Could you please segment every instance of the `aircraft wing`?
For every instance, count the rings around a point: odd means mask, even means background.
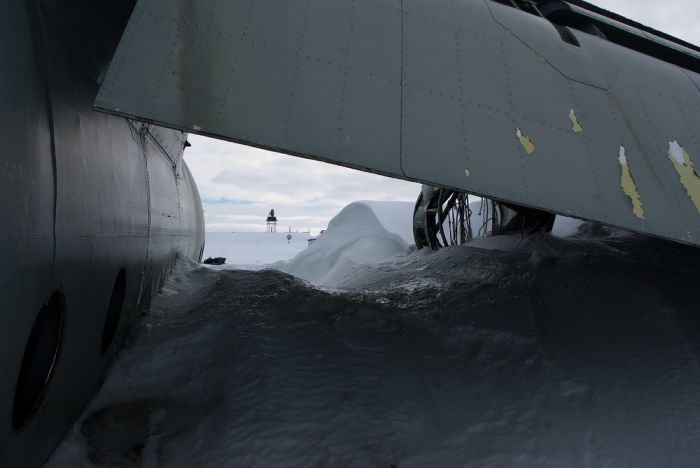
[[[663,40],[644,53],[646,30],[629,41],[617,44],[612,34],[586,24],[588,33],[515,7],[487,0],[139,0],[94,104],[97,109],[187,131],[396,177],[465,191],[505,201],[700,245],[700,75],[694,70],[700,59],[695,49]],[[687,60],[680,64],[666,49]]]

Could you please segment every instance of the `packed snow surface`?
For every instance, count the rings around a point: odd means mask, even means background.
[[[368,254],[369,263],[347,262],[348,272],[337,271],[334,290],[323,289],[277,270],[250,271],[204,267],[182,260],[109,372],[103,386],[47,466],[185,466],[532,467],[696,467],[700,458],[700,311],[696,289],[700,278],[700,255],[696,249],[588,224],[568,225],[568,237],[537,235],[488,249],[490,239],[480,239],[481,245],[445,248],[435,252],[405,248],[406,241],[383,227],[358,205],[333,221],[341,234],[343,223],[356,217],[376,224],[357,228],[383,240],[388,251]],[[344,246],[327,245],[327,253]]]
[[[203,255],[203,259],[210,257],[226,257],[226,265],[249,269],[259,269],[271,264],[288,261],[308,246],[309,233],[289,232],[266,233],[260,232],[206,232],[205,247]],[[291,239],[287,239],[287,235],[291,235]]]

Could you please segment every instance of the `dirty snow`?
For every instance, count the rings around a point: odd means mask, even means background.
[[[486,249],[502,239],[481,239],[485,245],[414,251],[400,235],[386,229],[369,203],[346,208],[332,223],[339,237],[317,242],[328,253],[355,250],[337,242],[359,243],[349,262],[340,254],[332,261],[316,260],[326,273],[310,280],[335,279],[332,292],[282,272],[208,268],[182,260],[108,374],[103,387],[49,462],[47,467],[80,466],[192,466],[531,467],[622,467],[697,466],[700,459],[700,314],[696,290],[700,275],[700,253],[695,249],[585,223],[563,220],[562,237],[542,235],[511,241],[508,248]],[[345,224],[357,217],[375,224],[357,226],[354,238]],[[312,273],[307,255],[299,269]],[[366,247],[365,262],[357,255]]]

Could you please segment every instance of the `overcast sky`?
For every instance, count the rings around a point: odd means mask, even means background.
[[[267,212],[274,207],[279,220],[280,229],[286,230],[288,226],[300,230],[309,228],[315,233],[326,227],[329,220],[349,202],[362,199],[415,201],[420,189],[419,185],[322,163],[269,152],[235,144],[192,135],[188,139],[194,145],[185,152],[185,158],[197,182],[204,206],[207,231],[264,231]],[[595,4],[695,44],[700,44],[700,0],[597,0]]]

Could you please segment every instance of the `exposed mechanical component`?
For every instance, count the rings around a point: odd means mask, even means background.
[[[442,188],[423,185],[415,205],[413,223],[414,240],[418,248],[428,247],[434,250],[450,245],[459,245],[467,243],[474,237],[481,237],[519,233],[527,235],[537,232],[547,232],[551,231],[555,217],[552,213],[516,205],[503,203],[483,198],[469,204],[469,193]],[[478,205],[477,217],[472,215]]]

